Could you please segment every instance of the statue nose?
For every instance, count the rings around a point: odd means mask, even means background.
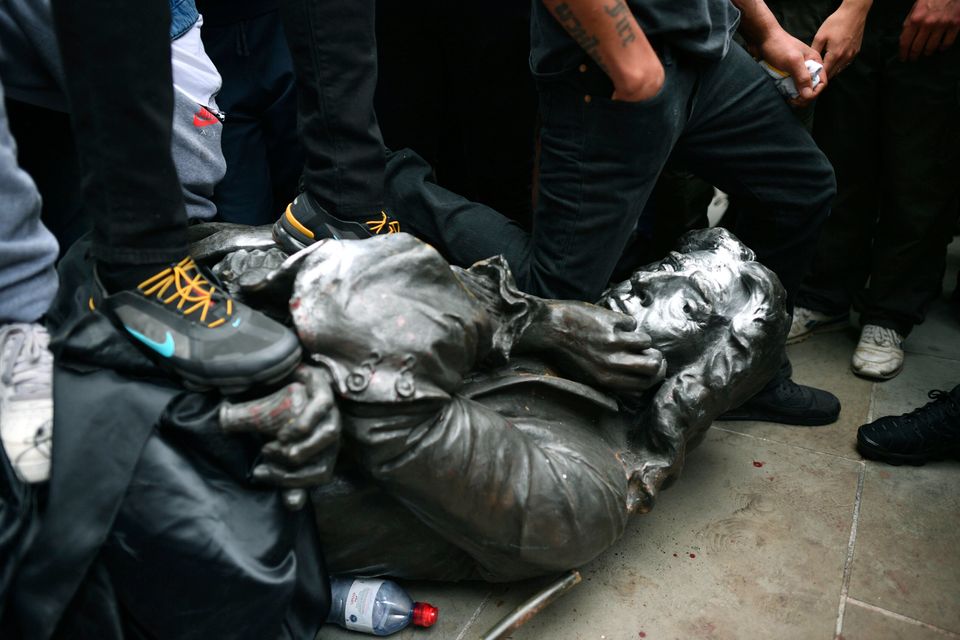
[[[641,306],[648,307],[653,303],[654,296],[652,295],[650,284],[644,280],[635,280],[633,283],[632,292],[639,302]]]

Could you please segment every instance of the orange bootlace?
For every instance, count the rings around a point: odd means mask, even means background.
[[[179,299],[176,306],[185,316],[200,311],[200,322],[205,324],[209,328],[214,328],[225,323],[227,318],[232,315],[233,307],[232,299],[209,282],[199,270],[192,257],[188,256],[175,265],[158,273],[139,284],[138,289],[146,296],[156,296],[165,304],[170,304]],[[213,296],[218,293],[226,299],[226,316],[213,320],[207,325],[207,315],[216,303]]]
[[[365,224],[369,227],[370,231],[375,234],[379,234],[386,228],[388,234],[396,233],[400,233],[400,225],[398,221],[390,220],[389,219],[385,211],[381,211],[381,218],[379,219],[367,221]]]

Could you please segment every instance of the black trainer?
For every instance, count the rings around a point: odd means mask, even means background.
[[[923,406],[901,415],[883,417],[859,428],[857,438],[858,449],[863,457],[896,465],[922,465],[929,461],[951,458],[960,459],[960,384],[949,392],[934,390],[927,395],[932,401]]]
[[[390,218],[384,211],[363,222],[343,220],[332,215],[321,206],[306,192],[302,192],[287,208],[285,212],[275,224],[273,228],[273,236],[278,245],[289,253],[294,253],[323,238],[344,239],[363,239],[383,233],[396,233],[400,231],[400,223]]]
[[[301,358],[301,348],[296,335],[287,328],[245,305],[236,301],[189,256],[146,279],[134,289],[124,290],[108,295],[97,277],[100,301],[89,300],[90,309],[102,306],[136,342],[140,345],[164,368],[173,372],[192,388],[217,388],[226,393],[237,393],[255,385],[277,382],[291,373]]]
[[[839,400],[836,396],[826,391],[798,384],[788,377],[783,377],[776,383],[768,386],[742,405],[723,414],[716,419],[720,421],[760,421],[801,426],[820,426],[833,423],[838,419],[841,407]]]

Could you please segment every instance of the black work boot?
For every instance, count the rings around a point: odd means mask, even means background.
[[[949,392],[934,390],[927,395],[932,401],[903,415],[882,417],[859,428],[857,437],[858,451],[866,458],[898,465],[904,464],[921,465],[928,461],[952,458],[960,459],[960,384]]]

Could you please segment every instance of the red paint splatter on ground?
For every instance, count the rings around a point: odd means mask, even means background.
[[[696,558],[696,554],[692,553],[690,553],[689,556],[691,559],[695,559]]]
[[[753,463],[752,463],[754,467],[761,468],[764,466],[764,462],[760,461],[753,461]]]
[[[647,636],[646,632],[640,631],[638,635],[639,635],[639,638],[646,638]]]

